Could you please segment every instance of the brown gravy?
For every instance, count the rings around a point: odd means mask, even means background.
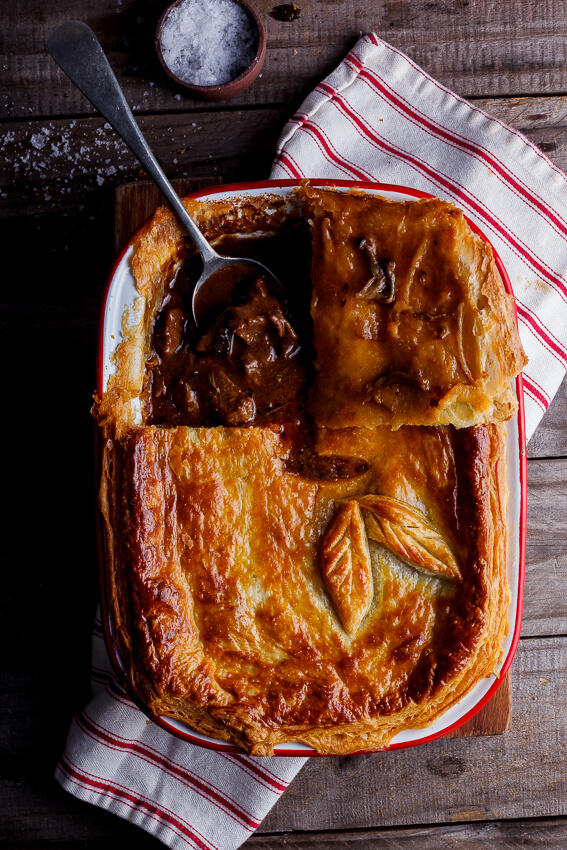
[[[239,238],[235,236],[224,236],[217,247],[226,256],[248,256],[261,261],[274,271],[290,294],[289,303],[285,305],[270,291],[269,282],[248,272],[236,280],[223,281],[234,293],[231,305],[222,312],[204,334],[198,331],[191,318],[191,295],[202,265],[196,256],[190,255],[172,280],[154,325],[152,355],[148,363],[148,378],[144,392],[145,419],[148,424],[202,426],[228,425],[237,426],[250,425],[275,410],[296,402],[304,397],[308,378],[306,365],[312,361],[300,339],[311,339],[304,329],[309,322],[310,265],[308,233],[298,222],[291,222],[279,232],[268,236]],[[213,317],[218,311],[218,292],[210,292],[207,305]]]

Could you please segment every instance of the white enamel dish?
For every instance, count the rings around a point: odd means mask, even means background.
[[[508,550],[508,575],[511,597],[508,619],[508,633],[503,646],[503,658],[498,675],[480,681],[459,703],[452,707],[427,728],[409,730],[398,733],[386,749],[402,748],[427,742],[444,735],[466,722],[484,706],[497,690],[510,666],[518,644],[521,626],[525,561],[526,508],[526,461],[522,381],[521,375],[515,380],[520,411],[507,425],[507,469],[509,493],[508,520],[509,537]],[[128,245],[119,258],[112,273],[101,319],[98,384],[98,393],[103,392],[114,369],[112,354],[122,339],[122,318],[125,308],[133,309],[137,295],[130,265],[133,249]],[[206,190],[192,195],[202,200],[223,200],[265,195],[289,197],[299,181],[286,180],[227,186]],[[199,746],[226,752],[242,752],[238,747],[198,733],[185,724],[170,718],[152,716],[153,720],[174,735]],[[316,181],[311,184],[345,190],[356,188],[394,200],[405,200],[425,197],[424,193],[412,189],[384,184],[354,183],[347,181]],[[113,626],[106,601],[106,588],[104,556],[101,552],[101,570],[105,635],[110,656],[118,673],[122,672],[122,663],[113,635]],[[281,756],[310,756],[319,754],[306,745],[298,743],[275,746],[275,754]],[[511,292],[510,282],[501,261],[494,251],[498,268],[507,291]],[[489,241],[470,218],[470,225],[485,241]]]

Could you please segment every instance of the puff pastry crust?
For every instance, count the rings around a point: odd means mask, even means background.
[[[311,400],[311,412],[319,424],[329,427],[417,424],[452,424],[458,427],[507,420],[518,406],[510,381],[526,363],[515,323],[512,297],[505,292],[490,247],[473,233],[459,208],[435,198],[399,203],[380,198],[305,187],[313,234],[313,315],[317,373]]]
[[[270,755],[278,743],[302,742],[322,753],[344,754],[383,748],[400,730],[426,727],[482,679],[497,671],[508,613],[505,431],[499,420],[463,428],[401,424],[402,411],[425,409],[416,395],[384,423],[366,400],[355,403],[351,391],[367,354],[363,338],[345,373],[332,356],[327,334],[346,359],[355,315],[361,315],[353,293],[344,326],[334,297],[344,284],[331,287],[328,258],[317,253],[326,227],[315,212],[313,313],[318,370],[311,402],[317,420],[315,447],[318,458],[356,459],[350,477],[317,477],[294,462],[303,437],[301,429],[283,420],[250,427],[146,426],[139,406],[154,321],[168,283],[186,248],[172,214],[161,209],[136,237],[133,266],[140,295],[138,307],[124,322],[124,340],[116,356],[116,372],[94,410],[103,430],[104,447],[100,502],[104,520],[111,614],[130,689],[152,713],[181,719],[197,731],[236,744],[254,755]],[[227,226],[228,207],[188,203],[210,237]],[[271,204],[234,217],[234,227],[259,228],[283,213]],[[498,391],[488,420],[514,408],[512,399],[496,381],[483,383],[482,392]],[[486,296],[500,302],[505,324],[489,341],[508,345],[509,303],[502,295]],[[322,385],[324,366],[337,372],[335,403]],[[445,359],[447,374],[461,366],[452,348]],[[453,223],[461,227],[459,216],[446,208],[434,214]],[[517,366],[523,357],[509,342],[509,356]],[[357,210],[352,227],[358,240],[361,216]],[[327,308],[336,322],[336,334],[323,315]],[[371,358],[375,374],[382,353]],[[403,221],[417,215],[404,207]],[[431,363],[440,350],[431,347]],[[492,260],[482,251],[481,264]],[[426,374],[429,360],[418,366]]]
[[[340,434],[368,464],[367,472],[358,479],[328,482],[303,479],[285,468],[290,446],[279,432],[261,428],[234,429],[136,428],[106,448],[102,495],[111,563],[113,612],[118,641],[134,691],[154,713],[183,719],[199,731],[239,744],[254,755],[270,755],[277,743],[301,741],[323,752],[344,753],[381,748],[401,729],[426,726],[497,666],[507,621],[504,442],[500,424],[457,431],[451,428],[364,429],[364,435]],[[372,499],[390,500],[388,519],[410,542],[385,542],[367,520],[376,514]],[[342,543],[341,579],[333,567]],[[419,524],[429,529],[424,539]]]

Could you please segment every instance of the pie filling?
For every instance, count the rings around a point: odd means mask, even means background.
[[[188,203],[206,233],[226,255],[257,257],[275,272],[290,295],[285,304],[260,275],[240,278],[228,307],[212,304],[209,326],[198,333],[191,319],[190,296],[201,269],[171,214],[161,209],[136,237],[133,269],[144,306],[142,318],[127,328],[115,375],[96,409],[105,434],[101,499],[107,541],[110,604],[118,646],[127,668],[128,686],[151,712],[182,719],[195,730],[234,743],[255,755],[271,755],[277,743],[303,742],[324,753],[343,753],[381,749],[401,730],[426,727],[498,667],[508,614],[505,434],[498,405],[477,403],[491,392],[502,397],[502,374],[508,383],[523,355],[511,328],[504,290],[498,292],[486,248],[466,231],[467,245],[434,252],[439,271],[422,245],[430,243],[432,214],[438,228],[458,212],[441,202],[420,209],[342,193],[318,193],[306,187],[294,213],[278,215],[264,200],[233,216],[230,205]],[[436,378],[431,360],[417,362],[403,316],[408,304],[407,268],[426,267],[434,296],[416,291],[413,312],[446,360]],[[476,378],[458,335],[479,309],[490,326],[498,309],[510,338],[512,373],[497,365],[491,339],[479,339]],[[453,389],[452,423],[464,404],[465,427],[429,422],[442,381],[445,395]],[[134,399],[141,400],[141,422],[134,419]]]
[[[191,314],[191,296],[201,270],[200,261],[192,254],[185,259],[170,283],[153,327],[153,351],[147,363],[147,384],[143,398],[146,424],[183,425],[198,427],[249,425],[304,398],[311,359],[299,335],[308,317],[308,303],[294,304],[297,329],[290,322],[288,305],[282,304],[281,296],[271,291],[269,279],[249,272],[240,278],[229,302],[220,300],[226,293],[207,292],[204,313],[211,316],[203,334],[197,330]],[[253,259],[267,259],[275,273],[279,272],[285,289],[293,295],[294,291],[309,292],[309,244],[305,228],[297,225],[283,228],[279,233],[242,239],[225,237],[216,241],[216,247],[226,256],[246,256]],[[293,277],[284,260],[288,252],[303,253],[305,259],[297,265]]]

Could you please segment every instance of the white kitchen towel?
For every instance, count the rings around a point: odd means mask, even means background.
[[[285,127],[271,176],[374,180],[416,188],[454,201],[490,238],[508,270],[516,297],[522,340],[530,361],[525,374],[527,437],[531,435],[563,378],[567,357],[567,177],[527,139],[442,87],[399,51],[370,34],[361,39],[333,74],[320,84]],[[72,723],[64,755],[55,773],[63,786],[77,797],[103,807],[142,827],[175,849],[231,850],[240,846],[257,827],[306,760],[298,758],[259,758],[212,752],[181,741],[147,720],[124,693],[112,672],[98,620],[93,641],[93,700]]]
[[[371,33],[362,38],[334,72],[315,88],[283,130],[271,178],[315,178],[381,182],[419,189],[455,203],[483,230],[500,256],[509,275],[516,300],[520,334],[529,362],[524,372],[526,431],[529,440],[563,379],[567,365],[567,176],[519,132],[496,120],[436,82],[405,55]]]
[[[64,752],[54,775],[65,789],[80,799],[106,809],[139,826],[175,850],[233,850],[241,845],[256,829],[306,760],[293,757],[255,758],[244,755],[214,752],[183,741],[149,721],[124,692],[115,675],[105,645],[100,615],[97,615],[93,635],[91,678],[94,698],[72,722]]]

